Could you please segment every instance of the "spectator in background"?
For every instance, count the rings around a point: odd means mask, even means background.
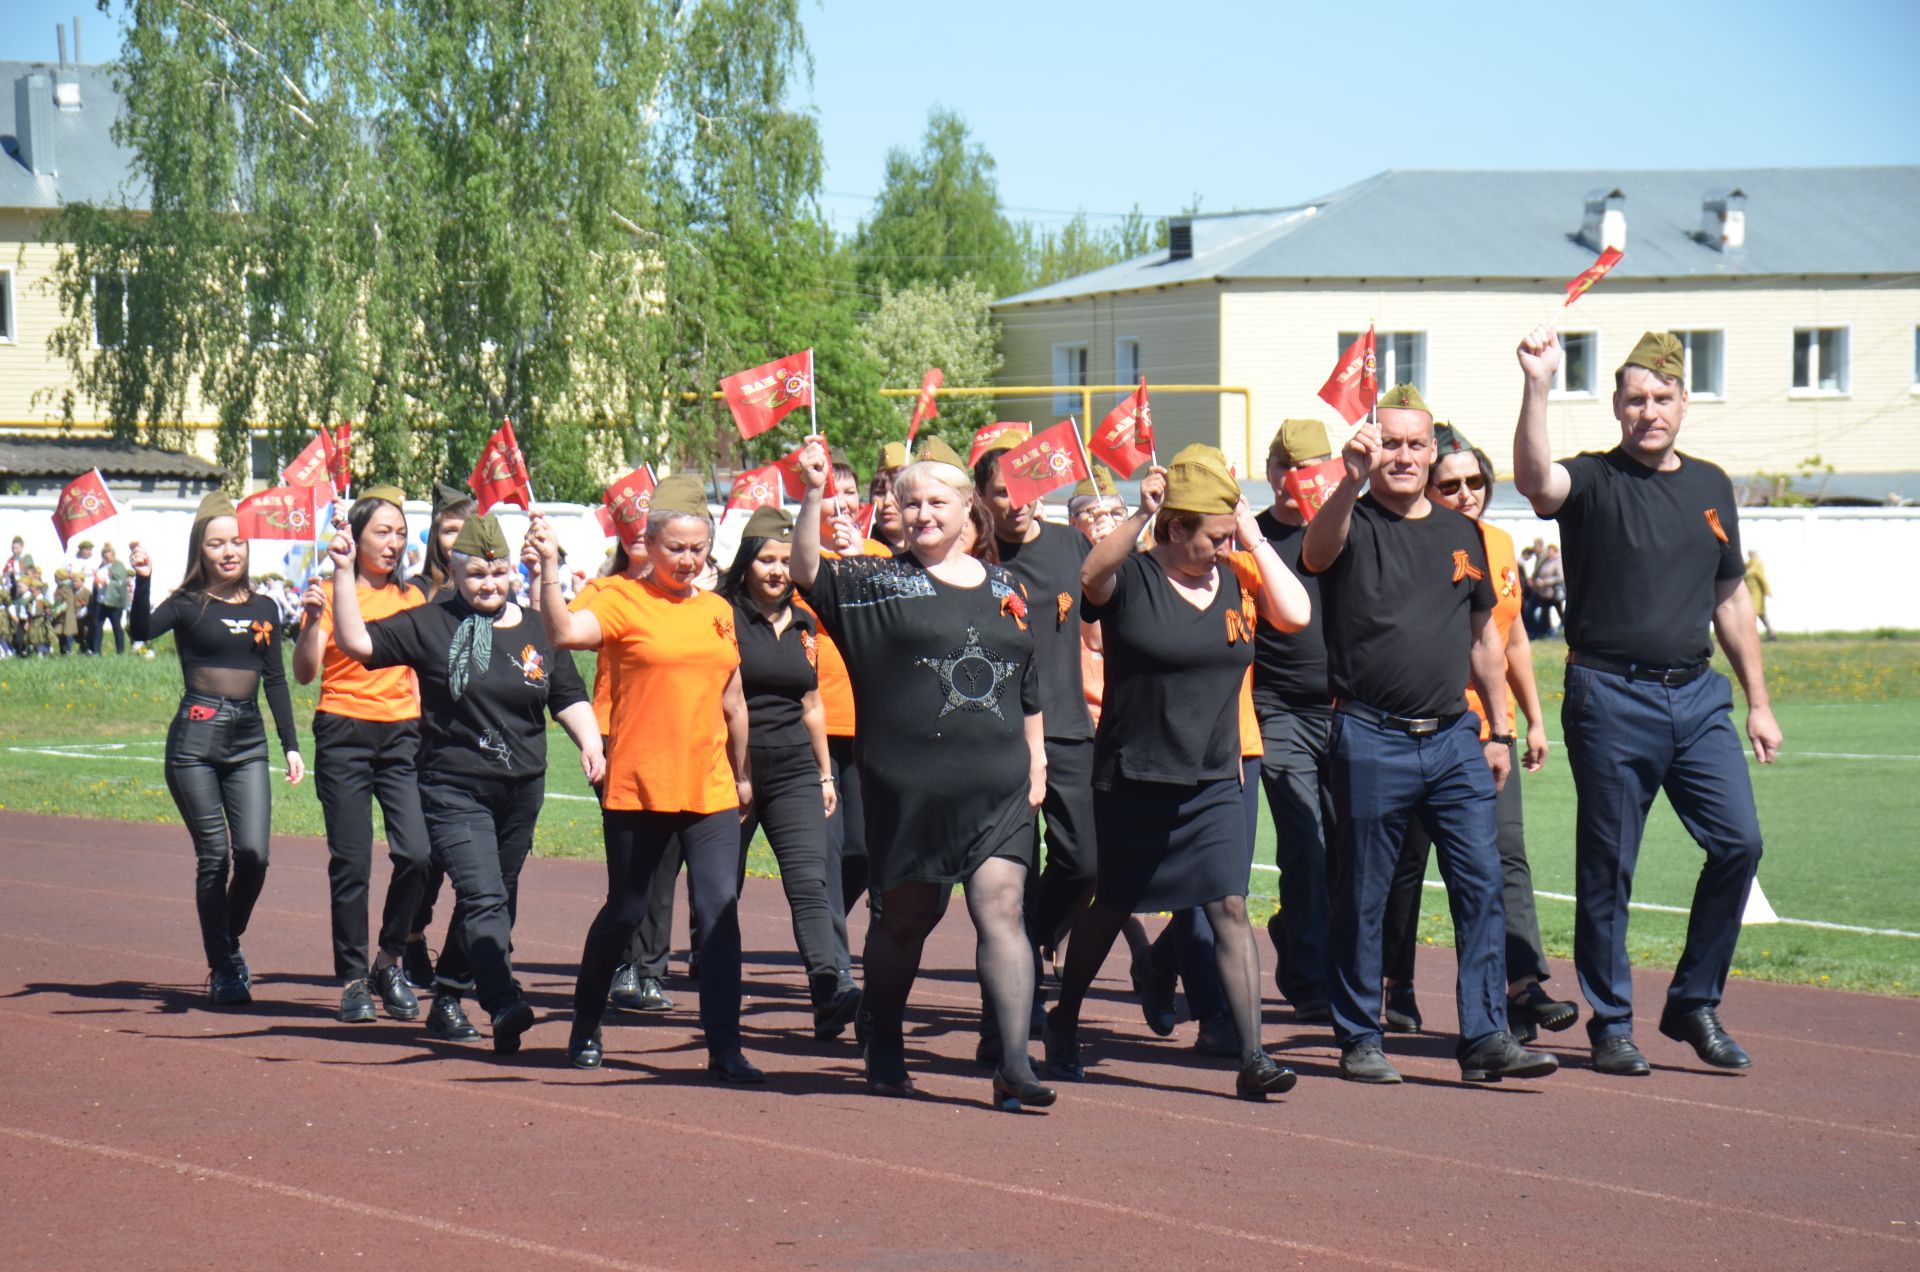
[[[1532,579],[1532,585],[1537,604],[1537,621],[1542,639],[1551,638],[1564,623],[1564,608],[1566,601],[1566,587],[1564,569],[1558,544],[1547,544],[1539,556]]]
[[[95,574],[93,591],[95,620],[91,626],[89,653],[100,654],[106,629],[110,624],[114,633],[117,655],[126,653],[125,614],[131,599],[132,570],[118,559],[114,546],[109,543],[101,548],[101,563]]]
[[[1771,590],[1766,575],[1763,561],[1757,552],[1749,552],[1746,559],[1745,585],[1750,595],[1756,619],[1765,632],[1764,640],[1771,641],[1775,639],[1774,632],[1768,619],[1766,609]]]
[[[79,642],[82,654],[92,652],[93,639],[92,628],[95,605],[95,591],[92,580],[100,562],[94,556],[95,546],[91,540],[81,540],[76,547],[75,553],[68,565],[79,607],[76,615],[79,626]]]
[[[56,579],[52,615],[54,630],[61,656],[68,655],[77,641],[79,634],[76,604],[76,589],[69,570],[62,568],[55,571]]]

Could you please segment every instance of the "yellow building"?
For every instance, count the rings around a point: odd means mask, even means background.
[[[1672,329],[1689,344],[1691,405],[1683,447],[1740,475],[1793,472],[1815,456],[1838,471],[1832,483],[1878,501],[1889,489],[1920,485],[1906,442],[1920,427],[1920,167],[1547,172],[1387,172],[1296,208],[1172,219],[1167,250],[999,301],[1007,384],[1206,383],[1246,386],[1253,402],[1252,462],[1238,397],[1166,396],[1153,404],[1161,455],[1193,441],[1215,442],[1257,479],[1266,444],[1284,417],[1338,418],[1317,395],[1347,341],[1375,325],[1382,386],[1407,380],[1505,465],[1521,387],[1513,348],[1533,324],[1557,321],[1569,353],[1550,419],[1561,452],[1607,447],[1618,439],[1609,404],[1613,370],[1644,330]],[[1624,248],[1622,263],[1570,308],[1562,288],[1610,244]]]

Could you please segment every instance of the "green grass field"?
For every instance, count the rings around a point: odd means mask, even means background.
[[[1787,746],[1778,764],[1753,771],[1767,850],[1760,874],[1768,900],[1786,918],[1920,934],[1920,867],[1914,813],[1920,806],[1920,745],[1907,730],[1908,714],[1920,708],[1920,639],[1784,638],[1767,646],[1769,674]],[[44,659],[0,661],[0,808],[173,825],[178,820],[159,768],[165,724],[179,691],[178,667],[164,649],[158,658]],[[1909,995],[1920,994],[1920,939],[1781,924],[1751,927],[1742,935],[1735,975]],[[1573,891],[1573,793],[1563,754],[1556,748],[1542,773],[1524,777],[1530,855],[1538,890],[1567,894]],[[536,851],[549,856],[598,857],[599,817],[569,741],[557,728],[551,734],[550,798],[539,827]],[[1685,907],[1701,857],[1669,808],[1659,800],[1650,821],[1636,881],[1635,901]],[[1633,918],[1632,953],[1636,962],[1671,967],[1684,933],[1684,916],[1638,910]],[[276,792],[275,827],[285,834],[322,835],[322,817],[310,783]],[[1572,903],[1542,896],[1538,913],[1549,954],[1571,955]],[[1536,663],[1556,743],[1562,646],[1541,645]],[[1452,939],[1441,893],[1430,889],[1422,928],[1436,944]],[[1275,874],[1256,869],[1254,909],[1263,916],[1273,905]],[[314,688],[295,686],[296,711],[303,737],[308,736]],[[1263,824],[1256,861],[1273,862],[1272,830]],[[771,855],[757,845],[749,864],[756,873],[773,873]]]

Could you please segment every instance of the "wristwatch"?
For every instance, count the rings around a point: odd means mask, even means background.
[[[1487,742],[1511,746],[1515,745],[1518,740],[1517,735],[1509,734],[1504,735],[1496,733],[1490,733]]]

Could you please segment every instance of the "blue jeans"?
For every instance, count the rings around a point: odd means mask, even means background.
[[[1732,692],[1727,678],[1711,670],[1676,688],[1569,663],[1561,720],[1577,793],[1575,962],[1582,990],[1593,1008],[1588,1027],[1592,1041],[1632,1032],[1632,982],[1626,944],[1630,890],[1647,816],[1656,791],[1665,790],[1674,811],[1707,856],[1695,888],[1685,944],[1668,992],[1667,1008],[1676,1013],[1719,1004],[1731,964],[1744,908],[1763,848],[1743,742],[1731,719]]]
[[[1433,836],[1453,918],[1458,965],[1456,993],[1460,1025],[1460,1055],[1507,1027],[1504,949],[1505,919],[1495,825],[1495,786],[1478,737],[1479,719],[1469,711],[1435,734],[1418,737],[1341,713],[1334,715],[1329,747],[1329,794],[1335,821],[1328,837],[1331,909],[1328,941],[1333,968],[1330,1003],[1335,1035],[1342,1047],[1380,1042],[1382,931],[1387,895],[1410,817],[1418,815]]]

